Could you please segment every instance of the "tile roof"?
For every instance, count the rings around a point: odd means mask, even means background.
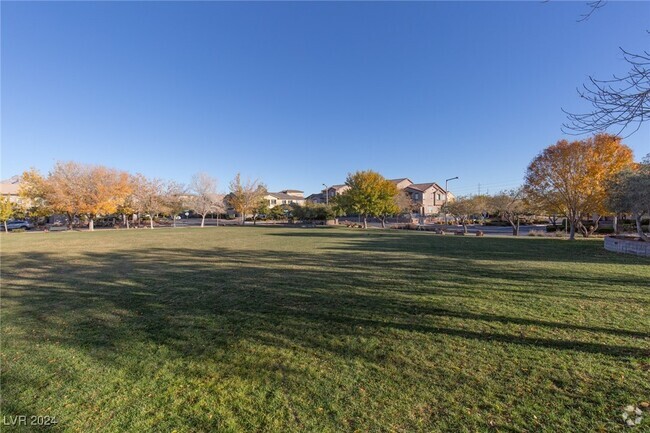
[[[439,190],[444,191],[444,189],[440,187],[437,183],[433,182],[429,182],[431,183],[412,184],[405,188],[409,189],[413,189],[419,191],[425,191],[433,187],[437,188]]]
[[[287,194],[283,192],[268,192],[267,195],[271,196],[277,199],[286,200],[304,200],[304,198],[302,197],[298,197],[294,195]]]

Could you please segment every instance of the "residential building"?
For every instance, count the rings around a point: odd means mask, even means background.
[[[414,211],[421,215],[434,215],[440,213],[441,209],[445,202],[445,190],[436,183],[434,182],[428,182],[430,183],[411,184],[404,188],[404,191],[409,195],[415,206]]]
[[[389,179],[389,181],[395,184],[398,189],[398,190],[402,190],[409,186],[413,184],[413,182],[408,178],[400,178],[398,179]]]
[[[19,186],[21,177],[17,175],[5,180],[0,181],[0,195],[4,197],[8,197],[11,202],[14,203],[20,202],[19,190]]]
[[[413,212],[422,216],[428,216],[440,213],[441,209],[445,202],[445,190],[434,182],[415,184],[408,178],[389,179],[389,181],[395,184],[398,190],[403,191],[408,194],[414,204]],[[319,193],[308,196],[306,200],[315,203],[324,203],[341,194],[348,190],[349,186],[342,184],[337,185],[333,185]],[[448,193],[448,200],[452,202],[454,197],[452,193]]]
[[[326,203],[326,197],[324,192],[320,192],[322,193],[315,193],[308,196],[304,199],[308,202],[315,203]]]
[[[281,205],[297,204],[301,205],[305,203],[305,199],[303,195],[303,191],[297,190],[291,190],[289,189],[278,192],[270,192],[263,198],[268,201],[269,208],[272,208],[276,206]]]

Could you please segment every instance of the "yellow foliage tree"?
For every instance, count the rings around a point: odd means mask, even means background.
[[[569,142],[564,139],[547,148],[532,161],[527,170],[525,189],[530,201],[552,213],[561,213],[566,216],[570,225],[570,239],[575,239],[576,230],[581,230],[584,236],[588,236],[597,229],[600,217],[609,210],[606,206],[607,192],[607,181],[619,172],[633,165],[633,157],[631,149],[622,143],[620,138],[609,134],[599,134],[585,140]],[[584,218],[588,218],[596,214],[594,224],[587,228],[582,222]]]
[[[74,162],[57,162],[47,177],[43,177],[34,169],[23,173],[20,191],[22,197],[29,200],[32,208],[38,207],[41,213],[61,213],[67,216],[70,228],[76,216],[85,215],[89,217],[89,229],[94,230],[93,220],[96,216],[114,213],[130,191],[129,177],[127,173],[101,166],[87,165]]]

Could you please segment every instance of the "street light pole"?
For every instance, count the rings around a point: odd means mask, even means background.
[[[457,177],[450,178],[445,180],[445,195],[444,208],[445,206],[444,220],[445,226],[446,226],[448,222],[447,215],[447,210],[446,206],[448,201],[448,183],[449,181],[459,179],[458,175]]]
[[[325,187],[325,191],[326,205],[329,205],[329,196],[328,189],[327,185],[323,183],[322,185]]]

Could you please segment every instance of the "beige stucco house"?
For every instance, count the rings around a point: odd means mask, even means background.
[[[305,203],[305,199],[303,195],[303,191],[297,190],[293,190],[289,189],[278,192],[270,192],[263,198],[268,201],[269,208],[272,208],[276,206],[281,205],[297,204],[302,205]]]

